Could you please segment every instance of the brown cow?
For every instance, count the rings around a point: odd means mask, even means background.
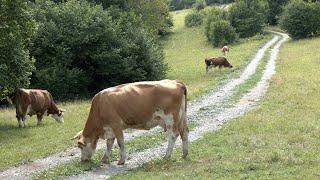
[[[232,68],[233,66],[229,63],[225,57],[207,57],[209,58],[205,58],[206,70],[207,73],[210,68],[219,66],[219,68],[226,67]]]
[[[159,125],[168,133],[168,145],[165,158],[170,158],[176,138],[180,134],[183,144],[183,157],[186,157],[188,153],[188,129],[186,117],[186,96],[187,91],[186,87],[181,81],[173,80],[163,80],[161,81],[150,81],[125,84],[103,90],[94,96],[88,118],[83,131],[78,133],[74,138],[78,138],[78,146],[81,150],[81,161],[90,160],[96,148],[98,138],[107,139],[107,148],[101,162],[109,163],[110,154],[115,138],[120,148],[120,159],[118,165],[124,164],[126,156],[124,145],[124,139],[123,130],[128,128],[148,130]]]
[[[46,90],[34,89],[24,89],[20,88],[16,90],[14,98],[14,103],[16,107],[16,117],[18,121],[20,127],[22,126],[21,121],[22,121],[24,127],[26,126],[26,122],[27,115],[31,116],[33,115],[37,115],[38,125],[42,123],[42,119],[44,115],[51,115],[57,122],[62,123],[63,123],[63,114],[64,110],[59,109],[56,105],[53,99],[51,94],[47,91]]]
[[[221,50],[222,51],[224,56],[228,55],[226,54],[229,53],[229,47],[227,46],[223,46]]]

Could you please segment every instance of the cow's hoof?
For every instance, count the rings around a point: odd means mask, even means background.
[[[105,156],[103,156],[103,158],[101,160],[102,163],[106,164],[110,164],[109,158],[108,158]]]
[[[118,161],[117,165],[124,165],[125,161],[120,161],[122,160]]]

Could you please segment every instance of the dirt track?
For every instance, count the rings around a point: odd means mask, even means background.
[[[197,122],[198,126],[194,130],[190,132],[189,138],[190,142],[194,141],[200,138],[206,133],[218,130],[224,123],[231,119],[242,115],[254,107],[265,93],[268,87],[268,81],[275,72],[275,61],[280,47],[289,37],[285,34],[279,33],[275,33],[274,37],[259,50],[256,55],[247,66],[239,78],[229,80],[225,85],[188,104],[188,117],[189,121]],[[36,173],[55,167],[55,166],[69,162],[79,156],[79,151],[77,148],[73,148],[64,152],[42,159],[37,160],[31,163],[8,169],[6,171],[0,172],[0,179],[29,179]],[[130,169],[135,168],[146,162],[164,155],[167,143],[164,143],[160,146],[155,148],[147,149],[138,153],[129,154],[130,159],[126,161],[126,166],[117,166],[115,162],[108,166],[102,167],[94,171],[91,171],[81,175],[72,177],[66,177],[69,179],[104,179],[115,174],[122,173]],[[233,95],[233,90],[238,86],[246,82],[256,71],[258,65],[270,47],[271,47],[271,54],[262,76],[261,80],[257,83],[255,87],[251,89],[249,93],[243,95],[240,101],[237,103],[227,107],[224,106]],[[126,134],[125,137],[126,141],[130,140],[136,137],[149,133],[155,133],[157,129],[150,131],[136,131]],[[100,143],[97,149],[101,149],[105,146],[104,143]],[[177,139],[176,146],[180,147],[181,141]]]

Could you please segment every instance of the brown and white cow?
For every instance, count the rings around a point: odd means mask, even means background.
[[[118,165],[124,164],[126,156],[124,144],[124,139],[123,130],[128,128],[148,130],[159,125],[168,133],[168,145],[165,158],[170,158],[176,140],[179,134],[182,140],[183,157],[186,157],[188,153],[188,129],[186,117],[186,99],[187,91],[186,87],[181,81],[173,80],[163,80],[159,81],[148,81],[125,84],[103,90],[94,96],[88,118],[83,131],[78,133],[74,138],[78,138],[78,146],[81,150],[81,161],[90,160],[96,148],[98,138],[107,139],[107,148],[101,162],[109,163],[110,154],[115,138],[120,148],[120,159]]]
[[[219,68],[226,67],[233,68],[233,67],[228,61],[225,57],[209,57],[205,58],[206,71],[207,73],[210,68],[219,66]]]
[[[221,50],[222,51],[224,56],[228,55],[226,54],[229,53],[229,47],[227,46],[223,46]]]
[[[55,103],[52,96],[47,90],[33,89],[24,89],[20,88],[16,90],[15,95],[13,101],[16,107],[16,117],[18,121],[20,127],[22,126],[21,121],[22,121],[24,128],[26,125],[26,121],[27,115],[31,116],[33,115],[37,115],[38,125],[42,123],[43,116],[46,115],[51,115],[57,122],[61,123],[65,122],[63,120],[63,114],[64,110],[59,109]]]

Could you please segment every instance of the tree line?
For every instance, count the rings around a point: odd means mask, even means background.
[[[173,24],[169,12],[169,6],[166,1],[158,0],[112,0],[108,1],[100,0],[76,0],[60,1],[40,0],[30,1],[18,0],[14,1],[8,0],[1,0],[0,11],[0,100],[9,96],[17,87],[26,87],[47,89],[59,100],[89,97],[98,91],[107,87],[129,82],[147,80],[155,80],[165,78],[167,67],[164,61],[164,53],[158,42],[158,35],[165,35]]]

